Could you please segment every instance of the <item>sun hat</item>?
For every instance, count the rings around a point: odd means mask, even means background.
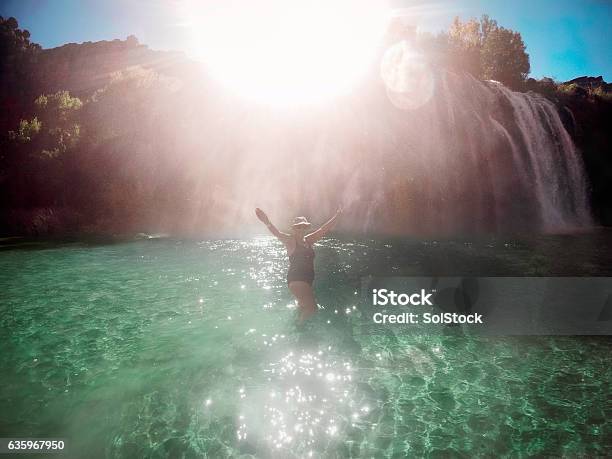
[[[301,216],[294,218],[292,226],[294,228],[307,227],[311,226],[311,224],[304,216]]]

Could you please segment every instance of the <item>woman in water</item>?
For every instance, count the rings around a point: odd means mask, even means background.
[[[299,312],[298,323],[302,322],[317,311],[317,307],[312,287],[314,279],[314,254],[313,244],[325,236],[334,226],[343,209],[339,208],[334,216],[317,230],[307,233],[311,225],[305,217],[296,217],[293,221],[291,234],[281,232],[272,224],[266,214],[260,209],[256,207],[256,215],[268,228],[271,233],[283,243],[288,253],[290,264],[287,276],[288,287],[298,302]]]

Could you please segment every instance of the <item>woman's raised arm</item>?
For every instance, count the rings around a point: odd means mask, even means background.
[[[312,245],[313,244],[325,236],[335,225],[339,216],[342,214],[343,209],[340,207],[332,218],[325,223],[319,228],[305,237],[306,242]]]
[[[265,212],[259,208],[256,208],[255,211],[257,218],[265,224],[270,232],[276,237],[283,242],[286,242],[291,236],[278,230],[271,222]]]

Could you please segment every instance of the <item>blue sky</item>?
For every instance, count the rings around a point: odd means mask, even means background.
[[[405,8],[414,15],[416,23],[421,30],[436,31],[447,28],[455,15],[466,19],[487,13],[505,27],[521,32],[531,58],[531,75],[535,77],[550,76],[563,81],[582,75],[603,75],[606,81],[612,81],[612,53],[609,48],[612,41],[612,1],[603,0],[473,0],[445,1],[393,0],[393,6]],[[109,0],[0,0],[0,15],[16,17],[21,26],[31,32],[32,40],[47,48],[67,43],[122,38],[132,34],[154,49],[181,49],[186,41],[185,29],[179,26],[180,19],[175,13],[182,0],[133,0],[129,1]]]

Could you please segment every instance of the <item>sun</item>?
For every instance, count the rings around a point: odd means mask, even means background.
[[[188,53],[204,63],[214,78],[234,93],[257,102],[273,106],[297,105],[318,103],[349,92],[365,73],[371,63],[384,32],[388,15],[388,7],[381,0],[279,0],[203,2],[187,0],[181,6],[182,21],[189,29]]]

